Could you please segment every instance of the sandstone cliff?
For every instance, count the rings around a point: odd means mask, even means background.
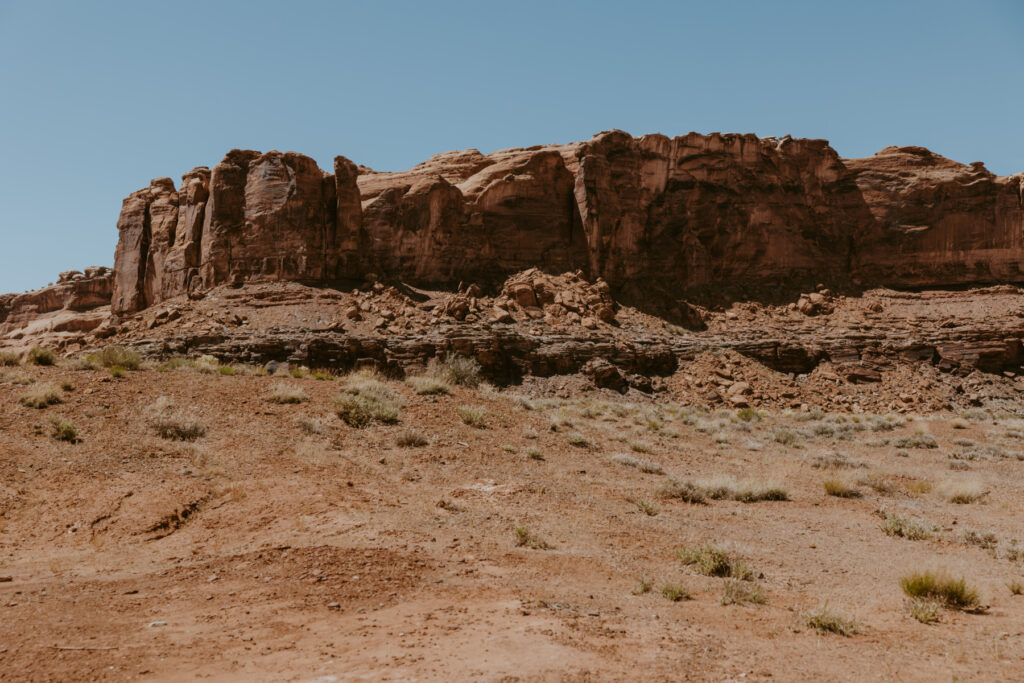
[[[996,177],[979,164],[962,165],[919,148],[888,148],[868,159],[842,160],[826,141],[737,135],[633,136],[611,130],[582,143],[506,150],[484,155],[475,150],[440,154],[406,172],[378,173],[337,156],[332,174],[321,170],[312,159],[296,153],[232,151],[210,171],[202,166],[186,174],[179,190],[165,177],[126,198],[119,221],[112,308],[117,315],[134,312],[179,294],[199,292],[223,284],[279,279],[314,284],[363,279],[370,273],[412,284],[499,283],[509,274],[534,266],[549,272],[581,271],[590,278],[603,277],[615,291],[654,305],[721,291],[764,299],[823,281],[838,285],[917,287],[1024,281],[1024,199],[1021,176]]]

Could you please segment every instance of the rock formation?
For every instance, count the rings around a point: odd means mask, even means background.
[[[10,294],[0,295],[0,337],[17,340],[26,334],[80,332],[92,331],[101,325],[109,315],[107,307],[111,300],[114,279],[111,270],[105,267],[91,266],[83,272],[75,271],[61,272],[57,283],[23,294]]]
[[[180,294],[195,293],[223,284],[280,279],[316,284],[365,279],[368,273],[417,285],[469,282],[495,286],[511,273],[534,267],[553,274],[580,270],[587,278],[603,278],[616,292],[678,308],[682,299],[725,290],[764,299],[827,279],[834,285],[936,286],[1024,281],[1024,176],[996,177],[979,164],[962,165],[917,147],[888,148],[868,159],[842,160],[826,141],[737,135],[634,136],[611,130],[583,143],[498,151],[486,156],[474,150],[441,154],[406,172],[379,173],[337,156],[332,174],[320,170],[312,159],[296,153],[232,151],[210,171],[203,166],[185,174],[180,191],[165,177],[126,198],[119,221],[112,310],[125,315]]]

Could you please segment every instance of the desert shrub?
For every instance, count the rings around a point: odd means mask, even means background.
[[[847,469],[862,468],[866,466],[863,463],[850,459],[847,455],[837,452],[835,453],[823,453],[813,457],[808,462],[811,467],[822,469]]]
[[[196,359],[189,362],[190,366],[202,374],[213,374],[219,371],[220,363],[217,358],[211,355],[204,355]]]
[[[637,458],[627,454],[616,454],[611,456],[612,461],[622,465],[640,470],[642,472],[652,474],[662,474],[664,469],[657,463]]]
[[[300,379],[309,376],[309,369],[304,366],[296,366],[291,368],[289,372],[290,376],[296,379]]]
[[[50,366],[55,365],[56,357],[53,351],[49,349],[37,346],[32,348],[28,354],[27,361],[31,364],[42,366]]]
[[[822,633],[831,633],[840,635],[845,637],[857,634],[862,629],[856,620],[846,617],[831,609],[826,604],[806,615],[806,622],[808,626]]]
[[[938,491],[941,496],[950,503],[959,504],[968,504],[976,502],[982,498],[987,493],[980,482],[972,480],[949,480],[940,485]]]
[[[723,586],[723,592],[720,602],[723,605],[764,604],[767,600],[763,589],[759,584],[752,582],[747,582],[734,579],[728,579]]]
[[[858,484],[869,487],[878,493],[884,495],[890,495],[895,492],[895,488],[892,483],[885,476],[875,473],[871,473],[858,479]]]
[[[52,405],[62,403],[62,398],[58,388],[50,384],[45,384],[37,387],[30,392],[22,396],[18,401],[24,406],[38,409],[42,409]]]
[[[19,355],[13,352],[5,351],[0,351],[0,367],[18,366],[21,362]]]
[[[653,587],[653,580],[647,577],[641,577],[638,582],[637,586],[633,589],[632,593],[635,595],[641,595],[650,593]]]
[[[901,516],[897,514],[886,513],[882,513],[884,521],[880,528],[888,535],[898,537],[904,538],[908,540],[925,540],[931,537],[934,532],[934,527],[924,522]]]
[[[929,571],[910,573],[900,579],[900,584],[905,594],[912,598],[921,599],[930,599],[940,602],[949,609],[968,610],[977,608],[980,604],[977,590],[969,586],[964,578],[955,579],[947,575]]]
[[[319,370],[312,371],[310,375],[313,379],[320,381],[333,381],[336,377],[335,373],[328,369],[317,369]]]
[[[334,408],[336,415],[350,426],[358,428],[366,427],[374,421],[386,424],[393,424],[398,422],[399,412],[398,406],[390,400],[381,396],[358,394],[343,394],[334,400]]]
[[[299,387],[292,386],[282,382],[278,382],[272,388],[271,393],[267,396],[267,400],[273,403],[280,404],[297,404],[305,402],[309,400],[309,396]]]
[[[325,427],[322,420],[305,416],[301,416],[295,421],[301,431],[309,435],[320,435],[324,433]]]
[[[566,435],[567,440],[570,445],[581,448],[588,448],[590,444],[586,436],[578,432],[573,432]]]
[[[526,454],[530,459],[534,460],[541,461],[545,460],[544,456],[541,450],[535,447],[531,447],[526,450]]]
[[[233,366],[229,365],[221,365],[218,369],[218,374],[225,376],[232,376],[236,374],[236,370]]]
[[[145,410],[145,416],[149,425],[157,435],[164,439],[182,441],[193,441],[206,434],[206,427],[192,414],[177,407],[169,397],[161,396]]]
[[[910,616],[922,623],[927,624],[934,623],[940,620],[942,607],[942,603],[934,600],[924,599],[912,599],[907,602],[907,611]]]
[[[126,371],[122,367],[117,365],[109,366],[109,373],[112,377],[117,378],[123,377]]]
[[[422,447],[428,445],[429,439],[421,433],[415,430],[410,429],[403,432],[396,437],[396,444],[400,447]]]
[[[696,548],[680,550],[678,554],[679,559],[684,565],[691,566],[699,573],[707,576],[720,577],[726,577],[741,580],[752,580],[753,572],[742,559],[712,544],[708,543]]]
[[[774,441],[780,444],[788,446],[793,446],[797,444],[798,440],[797,434],[793,431],[785,428],[775,429],[773,436]]]
[[[992,532],[984,532],[971,529],[964,529],[960,535],[960,541],[966,545],[975,546],[987,550],[994,550],[998,544],[998,538],[996,534]]]
[[[392,424],[398,422],[400,407],[395,393],[376,373],[364,371],[346,376],[343,380],[342,387],[343,393],[333,401],[335,412],[344,422],[354,427],[364,427],[376,421],[386,424]]]
[[[894,440],[893,445],[898,448],[923,449],[934,449],[938,447],[937,441],[931,434],[923,433],[917,433],[917,434],[901,437]]]
[[[744,422],[759,421],[760,417],[756,409],[748,407],[740,409],[736,414],[736,417]]]
[[[459,354],[449,353],[434,372],[452,384],[473,388],[479,385],[481,381],[481,364],[473,358]]]
[[[444,378],[429,374],[423,375],[415,375],[407,378],[406,382],[413,390],[417,395],[443,395],[450,394],[450,388],[449,384]]]
[[[78,429],[74,423],[68,420],[54,416],[51,420],[52,435],[56,440],[76,443],[79,441],[78,434]]]
[[[658,497],[665,499],[678,499],[688,503],[697,504],[706,504],[706,497],[703,491],[691,482],[672,479],[668,479],[658,488],[657,493]]]
[[[1024,583],[1017,579],[1014,579],[1008,582],[1007,586],[1012,595],[1020,595],[1024,594]]]
[[[684,585],[677,583],[666,583],[661,590],[663,597],[673,602],[677,602],[690,599],[691,595]]]
[[[456,413],[464,423],[470,426],[481,429],[486,428],[486,424],[487,412],[485,408],[477,406],[473,407],[463,406],[456,408]]]
[[[648,516],[656,516],[659,511],[657,506],[653,502],[643,499],[639,499],[634,502],[639,512],[640,512]]]
[[[130,370],[138,370],[141,360],[139,354],[122,346],[115,345],[111,345],[103,348],[98,352],[90,356],[90,359],[104,367],[120,366],[122,368]]]
[[[714,500],[727,499],[748,503],[766,501],[784,501],[789,500],[787,492],[776,484],[751,480],[736,481],[728,477],[721,477],[713,479],[696,482],[696,487],[701,490],[707,497]]]
[[[519,547],[524,547],[541,550],[546,550],[552,547],[548,542],[531,532],[527,526],[517,526],[514,531],[515,544]]]
[[[856,488],[838,479],[830,479],[823,482],[824,489],[827,495],[836,497],[847,498],[852,498],[861,497],[861,492]]]

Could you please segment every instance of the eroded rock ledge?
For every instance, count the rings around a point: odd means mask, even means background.
[[[996,177],[979,163],[963,165],[917,147],[890,147],[867,159],[842,160],[826,141],[741,135],[632,136],[609,130],[586,142],[500,151],[486,156],[474,150],[440,154],[406,172],[378,173],[338,156],[331,174],[303,154],[233,150],[212,170],[201,166],[184,175],[179,189],[165,177],[126,198],[119,221],[112,308],[117,315],[135,312],[171,297],[249,281],[290,280],[313,285],[364,280],[370,274],[415,285],[498,284],[509,274],[532,267],[555,273],[579,270],[588,278],[603,278],[619,296],[656,305],[724,290],[761,299],[821,281],[840,286],[934,287],[1024,281],[1024,176]]]

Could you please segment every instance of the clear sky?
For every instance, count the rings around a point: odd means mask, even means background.
[[[348,1],[92,1],[0,0],[0,292],[29,290],[55,280],[59,270],[112,264],[121,199],[158,176],[175,178],[196,165],[214,166],[231,147],[303,151],[328,169],[337,153],[379,170],[402,170],[440,151],[473,147],[483,150],[585,139],[602,130],[620,128],[632,133],[742,132],[828,139],[844,157],[867,156],[888,145],[922,145],[961,162],[981,161],[1000,175],[1024,171],[1024,2],[1020,0],[680,0]]]

